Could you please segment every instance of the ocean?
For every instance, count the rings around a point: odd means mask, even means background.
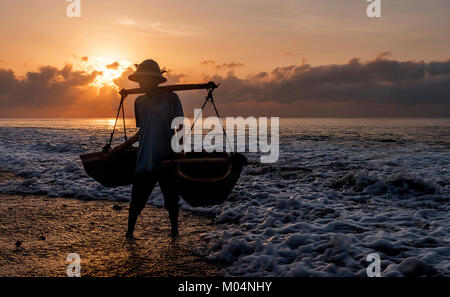
[[[220,206],[193,209],[183,202],[182,207],[198,212],[214,216],[217,223],[216,231],[204,234],[201,239],[202,243],[194,252],[204,255],[207,259],[228,264],[224,272],[228,276],[366,276],[367,256],[372,253],[380,254],[382,276],[402,276],[411,266],[427,270],[429,274],[450,276],[450,119],[318,119],[280,118],[280,154],[278,162],[271,164],[261,164],[257,153],[246,153],[250,161],[229,199]],[[51,197],[72,197],[82,199],[129,200],[131,187],[106,189],[85,174],[79,156],[84,153],[98,151],[107,143],[114,121],[110,119],[0,119],[0,169],[14,173],[19,178],[0,182],[0,194],[33,194]],[[148,203],[160,206],[164,203],[159,189],[155,189]],[[117,145],[123,132],[119,121],[119,130],[114,140]],[[134,119],[128,119],[127,126],[134,127]],[[137,130],[131,127],[127,133],[131,135]]]

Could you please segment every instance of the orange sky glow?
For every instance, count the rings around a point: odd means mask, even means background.
[[[110,116],[117,102],[117,89],[138,87],[126,77],[134,70],[134,64],[148,58],[154,59],[169,71],[169,83],[203,82],[213,78],[229,82],[228,86],[252,85],[264,83],[259,77],[269,73],[264,82],[275,83],[280,68],[285,78],[295,76],[286,69],[294,64],[301,73],[303,65],[310,65],[310,72],[320,70],[320,65],[345,65],[356,58],[361,64],[377,60],[382,52],[382,59],[419,62],[448,61],[450,57],[450,2],[438,0],[425,1],[413,0],[383,1],[383,17],[371,19],[366,16],[367,1],[356,0],[292,0],[272,1],[268,0],[188,1],[170,0],[166,1],[140,0],[126,1],[112,0],[82,1],[82,18],[69,18],[66,14],[67,2],[62,0],[16,1],[0,0],[0,8],[4,13],[1,22],[0,70],[9,81],[13,80],[15,85],[22,81],[22,86],[35,86],[35,76],[44,79],[54,99],[42,104],[28,102],[20,91],[2,94],[0,89],[0,116],[65,116],[96,117]],[[300,103],[292,101],[282,103],[278,98],[263,98],[258,101],[259,115],[269,110],[288,116],[324,115],[333,116],[333,111],[318,112],[324,107],[315,102]],[[255,105],[250,99],[244,102],[232,102],[223,108],[229,113],[241,112],[252,115],[250,107]],[[183,94],[188,110],[198,104],[200,93]],[[68,99],[60,100],[61,104],[53,102],[65,94],[56,91],[69,84]],[[132,116],[132,104],[127,105],[127,115]],[[94,102],[89,108],[84,107],[85,102]],[[52,67],[42,73],[42,67]],[[300,106],[312,107],[302,111]]]

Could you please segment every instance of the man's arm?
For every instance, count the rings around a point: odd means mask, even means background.
[[[140,129],[136,134],[123,143],[113,149],[114,151],[118,151],[123,150],[135,143],[139,140]]]

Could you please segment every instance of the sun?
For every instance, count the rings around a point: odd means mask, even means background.
[[[95,57],[89,57],[89,60],[85,63],[84,67],[86,71],[91,72],[96,71],[97,75],[95,80],[90,84],[100,89],[107,86],[117,88],[119,87],[114,83],[114,80],[118,79],[129,67],[133,65],[131,62],[124,60],[118,60],[113,58]]]

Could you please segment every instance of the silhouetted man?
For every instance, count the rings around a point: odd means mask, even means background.
[[[132,189],[132,194],[129,212],[128,229],[126,234],[127,238],[132,238],[138,216],[144,208],[152,191],[158,181],[164,197],[165,208],[168,210],[171,224],[171,236],[178,236],[178,211],[179,195],[175,187],[171,186],[168,180],[162,177],[158,169],[160,161],[170,156],[173,152],[171,146],[171,138],[175,132],[171,127],[171,123],[173,119],[179,116],[183,116],[183,111],[179,98],[175,93],[159,90],[157,86],[166,81],[158,64],[152,60],[147,60],[139,64],[135,73],[129,76],[129,79],[139,83],[140,87],[146,94],[137,98],[135,102],[135,108],[136,126],[140,128],[136,135],[116,148],[117,151],[125,148],[138,141],[139,141],[139,148],[137,158],[135,178]]]

